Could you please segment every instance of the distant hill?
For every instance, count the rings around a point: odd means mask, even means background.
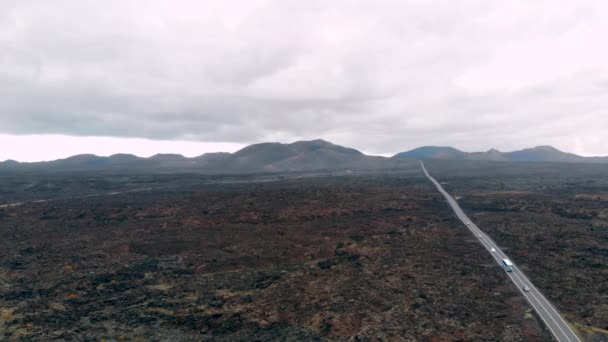
[[[244,148],[231,155],[223,165],[225,169],[234,170],[250,169],[264,171],[294,171],[314,169],[367,168],[381,166],[382,162],[387,162],[386,158],[369,156],[364,154],[357,150],[333,144],[323,140],[315,140],[311,141],[301,141],[290,144],[270,143],[255,144]]]
[[[541,161],[564,162],[585,162],[587,158],[570,153],[563,152],[551,146],[539,146],[534,148],[530,148],[512,152],[504,153],[508,160],[515,161]]]
[[[503,152],[493,149],[486,152],[464,152],[451,147],[436,147],[428,146],[415,149],[410,151],[399,153],[391,158],[400,160],[411,159],[432,159],[455,160],[471,160],[494,161],[533,162],[567,162],[590,163],[608,163],[608,157],[585,157],[570,153],[563,152],[551,146],[539,146],[511,152]]]
[[[385,157],[369,156],[357,150],[333,144],[324,140],[300,141],[291,144],[273,143],[261,143],[248,146],[234,153],[208,153],[192,158],[188,158],[178,154],[158,154],[145,159],[133,155],[119,154],[108,157],[101,157],[88,154],[78,155],[63,159],[48,162],[20,163],[13,161],[0,162],[0,170],[47,171],[64,171],[127,170],[159,170],[198,171],[240,173],[297,171],[328,169],[343,169],[354,168],[358,169],[381,168],[398,165],[400,161],[395,161]]]
[[[423,146],[425,147],[420,147],[413,150],[396,154],[393,158],[398,159],[465,159],[466,153],[452,147],[445,147],[427,146]]]
[[[21,163],[11,160],[0,162],[0,171],[20,172],[25,171],[104,171],[122,170],[168,172],[248,173],[344,169],[371,169],[392,168],[421,159],[457,160],[508,161],[599,163],[608,163],[608,157],[584,157],[560,151],[550,146],[543,146],[510,152],[501,152],[494,149],[484,152],[464,152],[452,147],[425,146],[397,154],[391,158],[367,155],[357,150],[333,144],[323,140],[313,140],[311,141],[300,141],[289,144],[275,143],[263,143],[251,145],[233,153],[208,153],[192,158],[188,158],[178,154],[158,154],[147,158],[143,158],[128,154],[117,154],[107,157],[102,157],[90,154],[84,154],[47,162]]]

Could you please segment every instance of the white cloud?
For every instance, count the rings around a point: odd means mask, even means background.
[[[491,61],[457,78],[454,83],[476,92],[511,91],[550,82],[559,82],[560,78],[583,72],[600,72],[604,78],[608,78],[606,63],[608,59],[608,46],[599,40],[608,30],[608,3],[600,2],[593,6],[588,2],[581,2],[567,2],[565,6],[559,2],[551,2],[551,6],[544,6],[530,9],[520,5],[516,11],[502,11],[493,14],[483,22],[489,25],[506,26],[518,21],[518,12],[528,14],[537,13],[541,16],[525,18],[530,21],[526,26],[530,31],[528,35],[497,43]],[[512,6],[512,2],[505,2],[508,6]],[[508,23],[500,22],[510,18]]]
[[[142,157],[148,157],[158,153],[178,153],[188,157],[194,157],[209,152],[233,152],[243,147],[243,144],[225,143],[211,143],[187,141],[164,141],[133,138],[93,137],[94,136],[82,137],[55,135],[35,135],[17,136],[0,134],[0,161],[11,159],[25,162],[54,160],[64,158],[78,154],[94,154],[100,156],[108,156],[119,153],[133,154]]]
[[[453,145],[467,150],[512,149],[543,143],[585,154],[608,154],[608,142],[602,137],[608,126],[608,49],[602,44],[608,29],[608,6],[602,1],[495,1],[479,0],[447,1],[287,1],[265,0],[237,1],[158,1],[126,0],[90,1],[60,0],[49,2],[24,0],[0,2],[0,132],[9,135],[56,135],[154,139],[245,144],[262,141],[323,138],[381,155],[423,145]]]

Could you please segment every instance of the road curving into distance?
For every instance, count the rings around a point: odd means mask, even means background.
[[[558,341],[563,342],[580,342],[580,339],[570,327],[557,310],[532,283],[518,267],[514,262],[510,273],[505,268],[505,273],[512,281]],[[456,201],[427,171],[422,161],[420,161],[422,169],[427,178],[431,180],[438,190],[445,198],[458,217],[488,251],[503,270],[503,259],[510,259],[489,236],[479,229],[467,216],[462,210]]]

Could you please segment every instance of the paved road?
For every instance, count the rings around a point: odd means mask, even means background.
[[[555,308],[542,294],[514,263],[512,267],[512,272],[505,272],[533,308],[541,318],[558,341],[571,342],[581,341]],[[434,184],[446,199],[458,217],[477,238],[480,242],[490,253],[496,261],[502,268],[502,259],[510,259],[490,237],[480,230],[466,215],[459,206],[455,199],[448,193],[443,188],[427,171],[422,161],[420,163],[425,174]],[[530,291],[523,290],[526,285]]]

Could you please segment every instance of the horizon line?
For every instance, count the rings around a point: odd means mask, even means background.
[[[200,154],[186,154],[163,151],[152,154],[143,155],[135,153],[122,152],[112,153],[78,153],[53,159],[22,161],[12,158],[0,160],[0,163],[15,162],[23,164],[53,162],[54,161],[64,160],[78,156],[89,156],[101,158],[108,158],[121,155],[129,156],[133,156],[140,159],[149,159],[157,156],[168,155],[172,155],[179,156],[185,159],[192,159],[200,157],[207,154],[222,153],[232,154],[250,146],[262,144],[277,144],[288,145],[299,142],[306,142],[323,141],[335,145],[354,149],[368,156],[390,158],[398,154],[410,152],[423,148],[450,148],[465,153],[486,153],[492,151],[496,151],[502,153],[509,153],[531,149],[536,149],[546,147],[551,148],[563,153],[567,153],[586,158],[598,158],[607,157],[608,155],[584,155],[572,152],[561,150],[551,145],[539,145],[508,151],[500,150],[492,147],[484,151],[466,151],[450,145],[423,145],[391,154],[389,153],[382,153],[378,154],[365,152],[361,150],[344,145],[336,144],[330,141],[320,138],[308,140],[297,140],[289,142],[271,141],[265,141],[249,144],[227,143],[217,143],[219,145],[224,144],[241,145],[241,148],[231,151],[207,151]],[[216,144],[216,143],[191,141],[169,140],[158,140],[144,139],[153,141],[160,144],[168,142],[173,143],[181,143],[179,142],[189,143]],[[118,139],[125,139],[114,137],[102,137],[84,136],[86,137]],[[128,139],[143,139],[141,138],[125,138]]]

